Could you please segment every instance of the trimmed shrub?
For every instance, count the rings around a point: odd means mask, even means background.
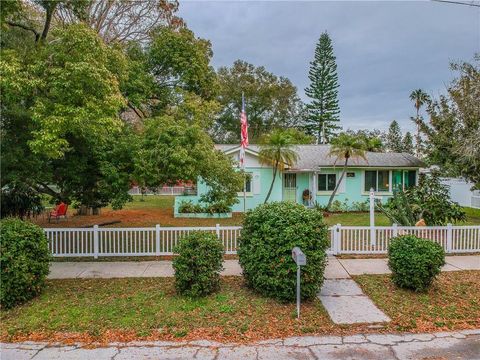
[[[433,241],[416,237],[412,235],[404,235],[392,239],[388,251],[389,260],[388,265],[392,273],[392,280],[398,287],[411,289],[417,291],[424,291],[430,286],[435,278],[440,272],[442,267],[445,263],[445,253],[441,245]]]
[[[32,223],[13,218],[8,218],[0,222],[1,241],[0,246],[1,275],[0,296],[0,303],[3,308],[9,308],[27,301],[31,299],[40,293],[44,286],[46,277],[49,272],[49,263],[51,259],[51,255],[48,247],[48,241],[42,229]]]
[[[293,301],[296,297],[296,273],[297,267],[291,256],[292,249],[297,245],[307,256],[307,266],[302,266],[301,279],[301,295],[303,299],[310,299],[315,297],[323,283],[323,277],[326,264],[326,251],[329,245],[327,237],[327,227],[324,223],[322,213],[316,210],[308,209],[301,205],[290,202],[274,202],[259,206],[246,214],[240,239],[238,249],[239,262],[243,270],[243,274],[249,287],[266,296],[283,301]]]
[[[173,261],[173,267],[175,271],[175,284],[177,291],[181,294],[193,297],[198,297],[207,295],[217,290],[219,286],[220,274],[222,267],[224,249],[222,244],[214,234],[201,232],[193,232],[181,240],[174,250],[178,254]]]

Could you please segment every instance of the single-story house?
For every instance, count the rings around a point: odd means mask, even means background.
[[[292,166],[278,173],[270,196],[269,201],[292,201],[309,206],[316,204],[326,205],[334,188],[342,173],[344,160],[329,155],[330,145],[298,145],[294,147],[298,155],[298,161]],[[418,168],[425,166],[422,162],[412,155],[405,153],[392,153],[366,152],[366,159],[350,159],[346,173],[334,199],[350,204],[367,201],[371,187],[384,201],[393,195],[394,189],[405,188],[418,183]],[[259,163],[259,145],[251,145],[246,149],[245,162],[245,171],[251,175],[246,185],[246,209],[251,209],[264,202],[273,178],[273,167]],[[178,212],[178,207],[181,202],[188,200],[194,203],[198,202],[200,196],[209,189],[200,181],[197,186],[197,195],[191,196],[177,196],[175,200],[175,212]],[[215,147],[238,161],[240,152],[240,145],[232,145],[220,144]],[[233,212],[239,212],[243,211],[244,194],[241,190],[238,194],[238,202],[233,208]],[[303,195],[305,190],[309,190],[310,199],[305,200]]]

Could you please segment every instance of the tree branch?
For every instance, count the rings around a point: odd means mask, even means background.
[[[129,108],[133,110],[138,117],[142,119],[145,118],[145,114],[139,109],[137,109],[134,105],[129,102],[128,101],[127,105]]]
[[[33,28],[26,25],[10,21],[6,21],[7,24],[12,27],[18,27],[24,29],[24,30],[33,32],[35,36],[35,42],[37,42],[38,41],[40,37],[40,33]]]

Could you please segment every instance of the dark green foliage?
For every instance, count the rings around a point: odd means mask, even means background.
[[[305,118],[305,107],[298,96],[296,87],[287,78],[277,76],[261,66],[257,67],[242,60],[238,60],[230,67],[220,67],[217,74],[220,87],[218,99],[221,105],[221,111],[211,131],[216,143],[238,143],[240,139],[240,127],[239,116],[242,106],[242,93],[244,94],[249,126],[249,138],[251,143],[256,143],[265,135],[278,128],[298,128],[302,126]]]
[[[389,128],[388,132],[386,136],[386,146],[389,151],[396,152],[404,152],[404,146],[402,137],[402,133],[399,125],[397,121],[393,120],[390,125]]]
[[[413,139],[411,134],[410,132],[406,132],[404,137],[403,140],[403,152],[408,153],[413,155],[415,151],[413,143]]]
[[[181,213],[200,213],[204,212],[204,211],[203,207],[199,204],[195,204],[191,201],[190,200],[188,201],[182,201],[179,205],[178,212]]]
[[[389,259],[388,263],[389,267],[392,272],[392,280],[398,287],[411,289],[417,291],[424,291],[430,286],[435,278],[440,272],[442,267],[445,263],[445,253],[441,245],[433,241],[416,237],[412,235],[404,235],[392,239],[388,251],[388,255]]]
[[[198,123],[190,124],[184,120],[177,120],[170,116],[164,116],[145,120],[145,127],[141,136],[140,146],[135,158],[135,178],[139,183],[152,188],[167,184],[175,183],[179,179],[196,181],[200,178],[208,187],[208,191],[202,195],[200,200],[208,206],[213,205],[230,209],[237,201],[237,193],[243,182],[243,177],[241,173],[235,170],[233,159],[219,151],[215,150],[213,142],[206,132]]]
[[[378,204],[378,208],[394,223],[406,226],[412,226],[422,218],[428,226],[445,225],[449,222],[455,222],[467,220],[465,213],[457,203],[451,201],[449,194],[448,187],[440,183],[438,177],[434,174],[427,176],[420,176],[419,185],[403,191],[399,191],[395,192],[393,197],[384,205]]]
[[[173,267],[175,271],[175,284],[177,291],[181,294],[193,297],[198,297],[207,295],[217,290],[219,286],[220,274],[222,267],[224,249],[220,241],[214,234],[202,232],[193,232],[181,240],[174,250],[178,254],[173,261]]]
[[[231,212],[231,206],[230,206],[224,202],[219,202],[203,205],[199,203],[194,203],[189,200],[187,201],[182,201],[179,206],[178,211],[180,213],[208,213],[212,214],[219,213],[227,213]]]
[[[425,151],[427,163],[440,166],[443,176],[462,177],[470,181],[480,190],[480,100],[480,54],[476,53],[472,62],[460,62],[451,64],[451,69],[459,75],[447,86],[447,94],[439,96],[437,99],[427,102],[427,109],[428,117],[424,120],[421,116],[414,119],[425,139],[426,147]]]
[[[317,137],[318,143],[328,142],[336,130],[340,128],[337,124],[339,120],[338,87],[339,88],[336,61],[336,57],[334,56],[332,42],[327,32],[321,33],[321,35],[315,50],[314,60],[310,64],[309,78],[310,82],[310,86],[305,89],[306,95],[311,99],[311,103],[307,105],[308,114],[305,127],[307,132]]]
[[[1,241],[0,249],[1,271],[0,300],[1,308],[9,308],[27,301],[39,294],[44,286],[46,276],[49,272],[49,262],[51,258],[47,240],[42,229],[34,224],[16,219],[11,218],[0,221]]]
[[[302,266],[301,285],[301,295],[303,299],[310,299],[315,297],[323,282],[324,271],[326,264],[326,250],[330,244],[327,238],[327,229],[320,211],[308,209],[301,205],[290,202],[274,202],[259,206],[246,214],[238,249],[239,262],[242,267],[244,276],[248,285],[255,290],[264,295],[284,301],[293,301],[296,297],[296,265],[291,256],[291,251],[296,245],[307,255],[307,266]]]
[[[1,203],[0,207],[1,217],[20,217],[21,219],[35,215],[37,215],[43,211],[44,207],[42,204],[41,196],[30,188],[21,183],[15,184],[15,183],[10,186],[5,186],[1,191]]]

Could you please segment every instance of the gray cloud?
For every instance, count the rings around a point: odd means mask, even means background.
[[[470,60],[475,52],[480,52],[480,9],[470,7],[432,2],[216,2],[192,1],[180,3],[180,14],[197,36],[209,39],[212,43],[214,54],[213,63],[215,67],[231,65],[236,59],[242,59],[257,65],[262,65],[275,74],[288,77],[298,88],[300,97],[307,101],[303,90],[308,84],[307,73],[319,35],[326,29],[331,35],[337,60],[340,86],[339,92],[342,124],[344,128],[386,128],[393,119],[398,120],[404,130],[413,130],[413,125],[409,119],[415,113],[408,97],[412,89],[421,88],[435,96],[443,92],[454,74],[449,70],[449,62],[457,60]]]

